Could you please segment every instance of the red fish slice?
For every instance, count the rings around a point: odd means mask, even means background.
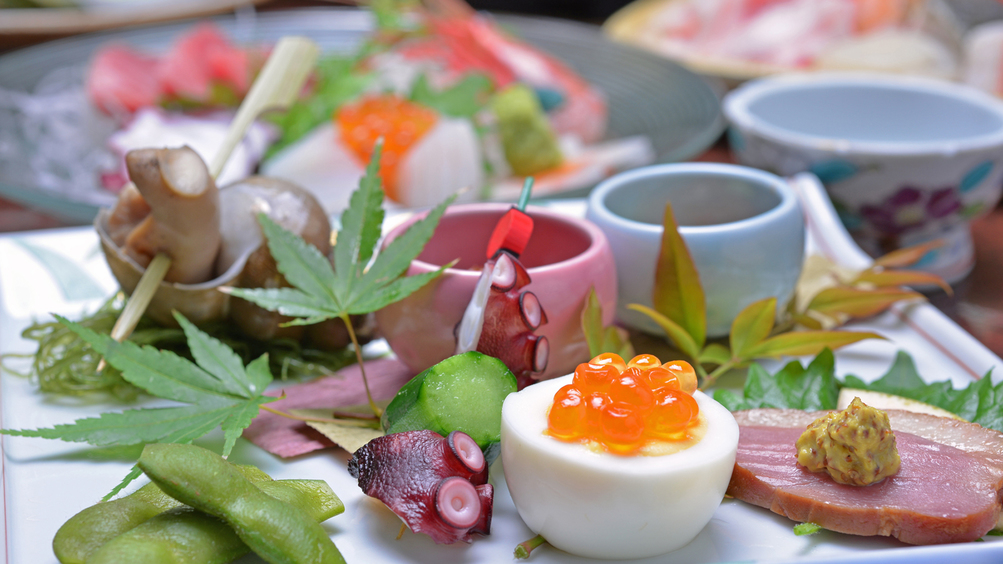
[[[160,80],[155,70],[159,63],[158,59],[135,51],[124,45],[111,45],[99,51],[91,63],[86,80],[86,89],[94,104],[110,115],[117,116],[134,112],[142,107],[156,105],[161,95]]]

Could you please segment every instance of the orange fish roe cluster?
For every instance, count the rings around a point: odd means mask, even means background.
[[[382,136],[384,143],[380,166],[380,173],[387,197],[399,201],[396,174],[397,168],[405,153],[435,125],[438,114],[433,110],[391,94],[364,97],[353,103],[343,105],[336,113],[334,120],[339,127],[342,140],[364,163],[369,161],[376,142]]]
[[[697,422],[699,407],[692,395],[696,388],[697,380],[692,366],[684,361],[673,361],[662,364],[656,356],[648,354],[638,355],[626,363],[616,354],[604,353],[577,367],[572,382],[558,390],[548,416],[548,433],[561,441],[594,441],[605,446],[608,451],[618,454],[632,454],[649,441],[678,441],[687,439],[687,428]]]

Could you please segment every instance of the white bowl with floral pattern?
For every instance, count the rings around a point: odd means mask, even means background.
[[[844,224],[863,248],[875,256],[903,247],[940,239],[944,245],[926,254],[916,266],[953,282],[962,279],[973,267],[974,255],[968,222],[990,211],[1000,198],[1003,179],[1003,102],[967,86],[920,78],[866,74],[819,74],[776,77],[751,82],[730,93],[724,100],[724,111],[730,122],[729,139],[737,158],[745,164],[786,176],[805,171],[813,172],[823,182]]]

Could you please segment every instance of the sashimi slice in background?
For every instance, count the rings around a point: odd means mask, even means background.
[[[247,91],[253,76],[263,59],[258,53],[237,47],[212,23],[201,23],[177,40],[166,54],[159,56],[149,55],[122,44],[109,45],[96,53],[87,74],[87,91],[94,103],[105,112],[121,120],[144,107],[176,103],[191,106],[236,105]]]
[[[86,87],[88,94],[95,105],[106,113],[113,116],[129,115],[143,107],[156,105],[162,93],[158,75],[154,71],[159,63],[157,58],[140,53],[123,44],[112,44],[100,50],[93,60],[87,75]]]

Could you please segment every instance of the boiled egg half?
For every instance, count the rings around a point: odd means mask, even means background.
[[[702,439],[690,441],[688,447],[669,454],[647,455],[652,449],[642,449],[641,453],[622,457],[580,442],[563,442],[548,435],[548,413],[558,389],[572,382],[572,375],[537,383],[507,397],[502,408],[501,451],[506,482],[520,516],[530,529],[544,537],[552,546],[573,554],[590,558],[619,559],[645,558],[675,550],[689,543],[704,528],[723,499],[734,465],[740,428],[728,409],[698,390],[692,394],[700,409]]]

